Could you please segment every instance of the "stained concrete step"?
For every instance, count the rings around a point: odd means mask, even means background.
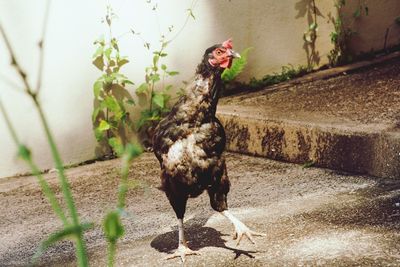
[[[311,80],[308,76],[296,84],[284,84],[258,92],[222,99],[218,109],[218,116],[225,127],[227,134],[227,150],[300,164],[309,163],[320,167],[387,178],[400,178],[400,76],[400,62],[396,59],[361,69],[354,70],[338,76],[325,79]]]

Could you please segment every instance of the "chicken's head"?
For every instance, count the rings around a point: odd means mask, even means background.
[[[240,55],[232,49],[233,47],[232,41],[233,40],[229,39],[220,44],[218,44],[211,47],[207,49],[204,56],[205,58],[212,67],[225,69],[230,67],[232,63],[233,58],[240,58]]]

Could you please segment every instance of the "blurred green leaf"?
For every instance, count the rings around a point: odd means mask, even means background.
[[[99,46],[93,56],[94,59],[98,57],[103,55],[104,48],[103,46]]]
[[[118,238],[122,237],[124,233],[124,228],[121,222],[119,213],[116,211],[112,211],[108,213],[103,221],[103,230],[108,241],[114,243],[116,242]]]
[[[129,99],[125,101],[127,102],[126,103],[130,105],[135,105],[135,101],[133,99]]]
[[[98,80],[94,83],[93,87],[94,95],[97,100],[98,96],[99,98],[100,92],[103,88],[103,82]]]
[[[155,82],[160,81],[160,75],[157,73],[153,74],[152,73],[149,77],[149,80],[155,83]]]
[[[93,65],[95,65],[99,70],[103,71],[104,67],[104,62],[103,57],[102,55],[97,57],[92,61]]]
[[[309,28],[311,31],[315,31],[316,30],[318,26],[317,23],[313,22],[315,23],[311,23],[309,27]]]
[[[155,67],[158,63],[160,57],[157,53],[157,55],[154,55],[153,58],[153,64]]]
[[[100,107],[98,107],[94,109],[92,115],[92,122],[95,123],[97,119],[97,117],[99,114],[102,108]]]
[[[135,91],[137,95],[144,94],[146,94],[148,91],[148,85],[147,83],[143,83],[135,90],[137,91]]]
[[[124,147],[120,138],[116,137],[113,137],[108,140],[109,145],[112,147],[112,148],[115,153],[119,156],[121,156],[122,155],[124,151]]]
[[[126,64],[129,63],[129,60],[124,58],[120,60],[119,59],[117,64],[120,68],[121,67]]]
[[[67,239],[73,237],[77,237],[80,233],[88,230],[94,227],[94,223],[86,223],[76,226],[68,226],[63,229],[59,231],[57,231],[51,234],[50,235],[46,240],[42,241],[36,252],[32,258],[32,262],[36,262],[39,257],[52,245],[59,241]]]
[[[128,143],[126,146],[125,151],[126,154],[128,155],[129,159],[132,159],[137,157],[144,152],[140,145]]]
[[[111,128],[110,124],[106,121],[105,120],[101,120],[99,125],[98,127],[99,131],[105,131],[110,129]]]
[[[18,157],[19,157],[24,160],[27,161],[29,161],[31,157],[31,153],[29,149],[26,146],[21,144],[20,146],[19,144],[18,151]]]
[[[153,103],[160,107],[160,108],[164,108],[165,104],[165,98],[163,94],[156,93],[156,95],[155,93],[152,99]]]
[[[192,9],[187,9],[187,11],[188,11],[190,16],[195,20],[196,18],[195,17]]]
[[[105,48],[104,54],[108,60],[112,59],[110,57],[112,52],[112,48],[107,48],[106,50]]]
[[[179,72],[177,71],[170,71],[166,73],[171,76],[175,76],[179,74]]]

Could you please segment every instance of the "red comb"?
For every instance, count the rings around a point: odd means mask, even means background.
[[[230,37],[229,39],[223,42],[222,45],[223,47],[228,49],[232,49],[233,47],[232,39]]]

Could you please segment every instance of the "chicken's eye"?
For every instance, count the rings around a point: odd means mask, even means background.
[[[216,50],[216,53],[219,57],[223,52],[221,50]]]

